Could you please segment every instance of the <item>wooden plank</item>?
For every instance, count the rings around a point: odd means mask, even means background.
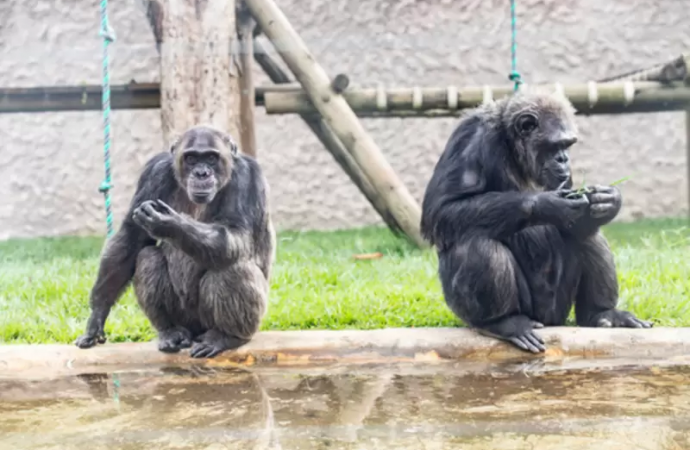
[[[398,177],[373,140],[365,130],[343,96],[334,92],[331,87],[331,81],[325,71],[318,63],[277,5],[271,0],[246,0],[247,5],[262,31],[279,50],[283,59],[303,87],[307,95],[326,123],[344,145],[367,177],[408,238],[419,247],[427,247],[428,243],[421,237],[420,229],[421,208]]]

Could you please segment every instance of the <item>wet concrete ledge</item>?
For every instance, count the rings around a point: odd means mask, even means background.
[[[462,328],[422,328],[334,331],[330,330],[278,331],[261,332],[248,344],[234,351],[228,351],[210,360],[189,358],[187,350],[173,355],[159,352],[155,342],[106,344],[89,349],[80,349],[73,345],[0,345],[0,377],[16,376],[21,371],[61,372],[82,371],[94,368],[117,367],[119,371],[126,367],[175,364],[186,364],[264,366],[280,366],[366,363],[465,360],[471,362],[529,361],[533,359],[546,359],[550,361],[567,358],[642,359],[664,359],[690,356],[690,328],[606,329],[567,327],[552,327],[538,331],[548,345],[545,354],[535,355],[520,351],[505,343],[479,335],[474,331]]]

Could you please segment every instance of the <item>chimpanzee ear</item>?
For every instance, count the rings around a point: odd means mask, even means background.
[[[228,148],[233,156],[235,156],[238,154],[239,150],[237,143],[229,133],[221,133],[221,138],[223,142]]]
[[[175,135],[170,142],[169,147],[169,149],[168,149],[170,153],[174,153],[178,146],[181,140],[182,136],[183,135]]]

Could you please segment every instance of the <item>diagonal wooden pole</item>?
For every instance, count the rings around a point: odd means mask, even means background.
[[[331,82],[326,72],[318,63],[280,9],[273,0],[246,0],[246,4],[263,32],[269,38],[299,82],[326,123],[347,149],[359,166],[409,239],[419,247],[427,247],[428,243],[421,237],[420,230],[421,211],[419,206],[387,161],[373,140],[365,130],[345,99],[331,88]]]
[[[348,175],[352,181],[359,189],[378,213],[394,234],[400,234],[401,230],[394,218],[358,165],[334,133],[329,129],[319,115],[301,115],[303,120]],[[254,58],[257,63],[275,84],[289,84],[293,82],[283,70],[266,52],[261,43],[257,39],[254,43]]]
[[[240,94],[240,132],[241,148],[242,152],[254,158],[257,157],[255,122],[255,88],[253,78],[253,37],[255,25],[254,20],[243,1],[239,0],[237,3],[236,17],[238,41],[238,55],[240,70],[239,84]]]

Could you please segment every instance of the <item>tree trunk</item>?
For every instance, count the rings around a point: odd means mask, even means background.
[[[164,139],[169,142],[190,127],[202,123],[211,125],[229,133],[239,141],[239,121],[240,93],[232,49],[236,42],[235,0],[150,0],[157,4],[157,8],[149,8],[149,14],[156,9],[160,25],[161,87],[161,116]]]

